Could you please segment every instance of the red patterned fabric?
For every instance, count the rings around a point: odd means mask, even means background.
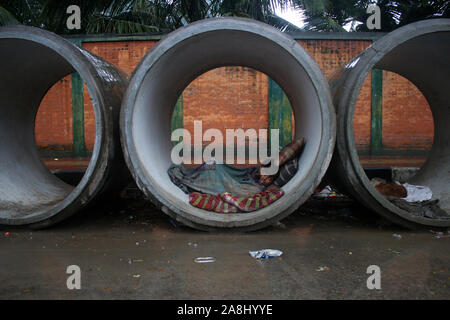
[[[238,211],[237,207],[233,206],[221,199],[220,194],[215,196],[207,194],[204,194],[196,192],[189,193],[189,201],[191,205],[198,208],[209,211],[213,211],[219,213],[237,213]]]
[[[189,200],[190,204],[198,208],[219,213],[228,213],[251,212],[266,207],[283,196],[283,191],[276,188],[270,188],[272,189],[257,193],[250,197],[242,197],[234,196],[230,193],[226,192],[216,195],[216,196],[194,192],[189,194]]]
[[[242,212],[251,212],[260,209],[269,205],[280,198],[283,194],[283,190],[274,190],[272,191],[268,191],[260,192],[250,197],[246,197],[246,198],[234,196],[229,193],[223,193],[220,195],[222,199],[238,208]]]

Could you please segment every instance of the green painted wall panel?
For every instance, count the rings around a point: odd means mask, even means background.
[[[180,95],[174,108],[174,109],[171,120],[171,132],[179,128],[183,128],[183,97],[184,96]],[[174,145],[178,143],[179,142],[173,142]],[[180,140],[181,142],[181,137]]]
[[[370,151],[372,155],[378,155],[382,154],[383,150],[382,137],[382,95],[383,75],[382,70],[376,69],[372,70],[371,103],[371,132]]]
[[[284,92],[278,84],[273,80],[269,77],[269,92],[268,97],[269,101],[268,116],[269,114],[268,126],[269,130],[272,129],[280,129],[280,142],[279,140],[280,149],[292,141],[292,111],[290,103],[287,97]],[[270,134],[269,136],[269,145],[270,143]]]
[[[86,155],[85,135],[84,120],[84,108],[83,85],[83,81],[78,73],[74,73],[72,76],[72,106],[73,128],[73,151],[75,157],[85,157]]]

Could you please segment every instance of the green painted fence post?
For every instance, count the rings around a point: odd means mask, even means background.
[[[376,69],[372,69],[371,104],[371,129],[370,152],[371,155],[378,155],[382,154],[383,145],[382,142],[382,96],[383,74],[382,70]]]
[[[78,73],[74,73],[72,76],[72,106],[73,128],[73,152],[76,157],[86,157],[86,150],[84,130],[84,112],[83,81]]]
[[[268,110],[269,119],[268,122],[268,129],[279,129],[280,149],[292,141],[292,111],[290,103],[287,97],[281,87],[273,80],[269,76],[268,81],[269,92],[268,97]],[[269,136],[269,147],[271,142],[270,139],[270,133]]]
[[[175,130],[179,128],[183,128],[183,95],[180,95],[174,108],[171,120],[171,133]],[[175,145],[179,142],[173,141],[173,145]],[[180,141],[182,140],[180,137]]]
[[[83,81],[81,77],[78,73],[73,73],[71,79],[72,77],[72,104],[73,144],[73,153],[75,157],[85,157],[86,155],[85,133],[84,116],[84,90]],[[82,40],[73,40],[73,43],[81,47],[82,45]]]

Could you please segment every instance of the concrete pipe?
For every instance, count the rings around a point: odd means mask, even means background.
[[[127,85],[126,76],[111,65],[55,34],[36,28],[19,26],[0,28],[0,220],[0,224],[13,225],[29,225],[33,227],[45,227],[60,221],[78,211],[113,184],[115,178],[124,166],[120,145],[118,122],[121,99]],[[69,186],[52,174],[41,161],[35,141],[34,131],[36,114],[42,99],[54,83],[74,72],[78,72],[86,84],[92,100],[96,124],[96,140],[90,163],[80,183],[75,187]]]
[[[410,228],[429,226],[441,227],[450,226],[450,219],[433,219],[416,216],[394,205],[376,190],[369,181],[360,164],[356,149],[353,131],[353,117],[357,98],[364,80],[373,68],[381,69],[397,73],[412,82],[423,94],[429,103],[434,120],[434,142],[427,160],[420,170],[409,182],[416,185],[424,185],[430,187],[433,193],[433,198],[439,199],[441,208],[449,213],[450,207],[450,133],[448,125],[450,121],[450,76],[450,62],[449,58],[450,46],[450,19],[434,19],[410,24],[400,28],[384,36],[351,61],[330,81],[334,102],[337,109],[337,142],[330,172],[336,177],[343,188],[368,208],[397,224]]]
[[[247,19],[230,18],[204,20],[176,30],[161,41],[146,55],[135,71],[122,104],[121,119],[122,142],[127,163],[139,187],[162,211],[184,224],[203,230],[222,229],[254,230],[272,224],[293,212],[311,195],[323,176],[330,162],[335,140],[335,116],[328,85],[318,66],[302,47],[292,39],[270,26]],[[179,96],[191,81],[206,71],[223,66],[247,66],[265,73],[280,85],[290,100],[296,119],[295,137],[306,137],[307,144],[299,160],[300,169],[293,179],[283,187],[285,194],[281,199],[267,207],[251,213],[229,214],[219,214],[195,208],[189,204],[188,196],[172,183],[167,173],[171,160],[170,121],[173,108]]]

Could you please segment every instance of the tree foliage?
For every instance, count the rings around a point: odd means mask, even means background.
[[[81,33],[122,33],[167,32],[201,19],[222,16],[234,16],[252,18],[272,25],[284,31],[299,30],[294,26],[275,14],[275,8],[301,10],[305,16],[305,30],[320,31],[345,31],[344,26],[356,31],[368,31],[365,23],[369,15],[365,12],[369,4],[377,3],[381,10],[381,31],[390,31],[403,25],[419,20],[440,17],[450,17],[450,3],[446,0],[309,0],[0,0],[0,25],[21,24],[44,28],[60,34]],[[82,29],[70,31],[65,27],[68,16],[66,10],[69,5],[78,5],[81,9]]]
[[[12,25],[22,23],[22,24],[31,25],[39,27],[42,26],[40,19],[41,10],[43,1],[39,0],[0,0],[0,25]]]
[[[274,15],[275,7],[284,8],[292,0],[94,0],[0,0],[0,25],[17,24],[17,23],[44,28],[60,34],[75,33],[126,33],[159,32],[169,31],[198,20],[210,17],[225,16],[238,16],[252,18],[269,23],[281,29],[294,28],[288,22]],[[69,31],[66,27],[68,15],[66,11],[69,5],[77,5],[81,8],[82,30]]]
[[[350,30],[363,31],[377,31],[388,32],[402,26],[416,21],[434,18],[450,18],[450,2],[447,0],[346,0],[318,0],[316,1],[296,1],[297,7],[304,10],[306,26],[304,29],[318,31],[345,31],[344,26],[350,26]],[[376,4],[380,7],[381,15],[381,30],[367,30],[366,21],[370,14],[365,11],[370,4]]]

